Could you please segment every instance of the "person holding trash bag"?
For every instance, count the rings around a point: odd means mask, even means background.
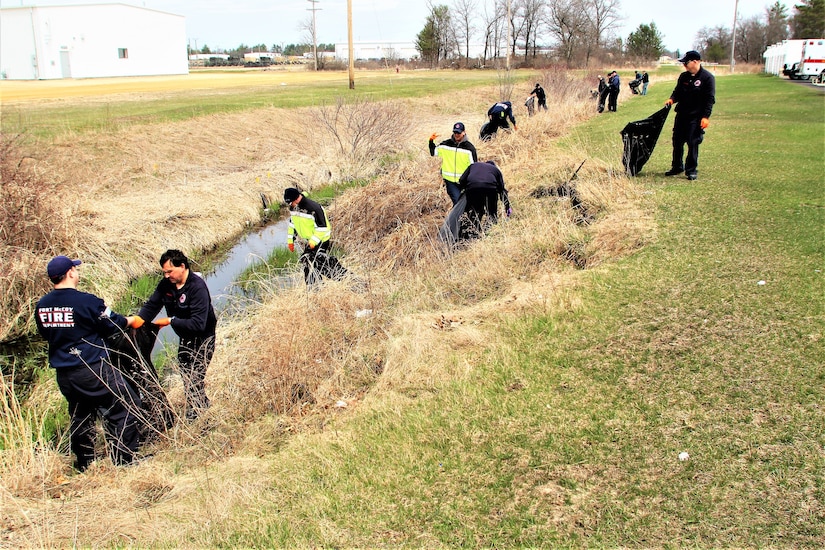
[[[314,286],[324,277],[336,280],[342,280],[349,272],[342,266],[337,258],[330,253],[331,245],[331,227],[326,212],[320,204],[310,199],[295,188],[287,188],[284,192],[284,200],[290,209],[290,219],[287,231],[287,245],[291,253],[295,251],[295,235],[306,242],[304,249],[300,257],[300,261],[303,266],[305,281],[308,287]]]
[[[167,316],[153,321],[159,327],[170,326],[179,337],[178,362],[186,399],[185,418],[190,421],[195,421],[210,403],[205,390],[205,376],[215,350],[215,339],[217,319],[206,282],[200,275],[191,270],[190,261],[181,250],[169,249],[161,255],[159,261],[163,276],[153,293],[140,310],[139,315],[145,319],[153,319],[164,307]]]
[[[451,137],[443,141],[436,146],[434,140],[439,136],[434,132],[430,137],[428,144],[431,156],[438,156],[441,160],[441,171],[447,193],[454,205],[459,198],[460,192],[456,184],[460,176],[469,165],[477,161],[477,152],[473,144],[467,139],[465,125],[461,122],[456,122],[453,126]]]
[[[537,82],[534,88],[531,92],[530,97],[536,97],[538,101],[538,109],[546,111],[548,110],[546,102],[546,93],[542,86]]]
[[[696,180],[698,176],[698,168],[699,146],[703,141],[705,130],[709,125],[709,121],[715,101],[715,76],[701,66],[701,57],[698,51],[690,50],[679,61],[687,68],[679,77],[670,98],[665,102],[666,107],[676,104],[672,143],[673,149],[671,169],[665,172],[665,176],[675,176],[684,172],[688,180]],[[687,153],[683,163],[684,146],[687,145]]]
[[[493,160],[483,162],[475,163],[469,166],[462,175],[459,181],[459,187],[465,192],[467,201],[466,212],[471,224],[470,232],[475,236],[479,236],[483,233],[482,224],[482,219],[486,214],[490,223],[498,223],[498,202],[499,196],[504,204],[506,216],[510,217],[512,210],[502,173]]]
[[[35,320],[38,332],[48,343],[48,357],[50,366],[55,369],[58,387],[67,400],[70,417],[70,447],[76,458],[73,466],[80,472],[85,471],[95,459],[96,419],[98,415],[102,416],[111,459],[115,465],[125,465],[133,462],[139,445],[138,414],[141,405],[140,398],[118,370],[113,367],[104,339],[129,327],[139,328],[144,322],[140,316],[124,316],[114,312],[97,296],[77,290],[80,277],[78,266],[83,262],[60,255],[53,258],[47,265],[47,274],[53,285],[53,290],[41,298],[36,305]]]

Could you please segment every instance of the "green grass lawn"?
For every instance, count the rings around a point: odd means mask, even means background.
[[[825,546],[825,284],[825,191],[822,174],[825,153],[823,96],[815,89],[760,75],[719,77],[717,103],[702,150],[697,182],[661,176],[669,166],[671,117],[654,155],[639,177],[659,226],[658,240],[629,258],[582,273],[581,306],[543,316],[515,318],[499,327],[506,344],[481,351],[470,374],[436,389],[411,388],[405,406],[380,407],[341,426],[338,441],[283,451],[274,460],[271,490],[232,520],[203,535],[210,544],[223,546],[596,547],[751,547],[820,548]],[[620,127],[659,109],[672,86],[659,84],[644,99],[638,96],[579,128],[577,139],[594,144],[590,154],[614,163],[621,154]],[[462,357],[444,358],[444,369],[456,368]]]

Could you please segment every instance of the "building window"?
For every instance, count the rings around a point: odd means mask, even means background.
[[[127,48],[118,48],[118,55],[119,59],[127,59],[128,57],[128,52]]]

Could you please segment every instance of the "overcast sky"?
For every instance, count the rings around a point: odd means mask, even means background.
[[[119,3],[137,5],[185,16],[189,45],[201,49],[205,44],[212,48],[232,49],[243,43],[249,46],[298,43],[306,42],[306,32],[301,30],[302,24],[312,19],[311,7],[316,7],[316,35],[319,43],[347,42],[347,0],[180,0],[119,0]],[[654,22],[663,36],[666,48],[683,52],[693,48],[696,32],[703,27],[733,26],[735,0],[619,0],[624,21],[619,33],[623,39],[641,24]],[[429,12],[427,0],[352,0],[353,39],[357,41],[412,42],[423,27]],[[738,0],[739,20],[762,13],[774,0]],[[11,7],[25,5],[56,5],[84,3],[95,3],[95,0],[0,0],[0,7]],[[782,0],[790,16],[794,3]],[[433,0],[435,4],[451,5],[453,0]],[[485,0],[476,0],[482,6]]]

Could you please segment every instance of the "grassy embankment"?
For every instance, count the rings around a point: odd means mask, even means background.
[[[822,96],[812,89],[761,76],[736,76],[718,79],[719,99],[701,156],[700,179],[696,182],[660,177],[670,161],[666,134],[638,182],[646,188],[660,228],[657,242],[619,263],[584,272],[575,306],[541,315],[504,317],[498,329],[504,338],[475,358],[443,357],[429,368],[440,383],[400,387],[395,398],[376,396],[368,409],[322,434],[293,441],[272,461],[270,486],[232,519],[196,540],[221,545],[247,545],[578,546],[821,547],[825,542],[825,413],[822,408],[825,377],[823,368],[825,204],[822,179],[823,127]],[[666,97],[661,87],[643,101],[630,102],[615,116],[590,121],[565,141],[571,148],[586,142],[600,154],[618,155],[617,133],[624,121],[645,116]],[[687,461],[677,460],[683,450],[691,455]],[[440,379],[442,368],[455,373]]]
[[[144,535],[103,539],[194,546],[460,546],[822,546],[823,501],[822,246],[822,99],[805,88],[762,77],[740,76],[719,79],[719,101],[702,155],[698,182],[660,178],[668,163],[667,134],[639,180],[659,224],[657,241],[622,261],[567,274],[569,281],[541,280],[525,266],[514,271],[538,308],[520,306],[524,297],[497,300],[467,327],[459,317],[433,328],[432,322],[374,325],[387,333],[393,362],[352,413],[322,419],[322,429],[286,438],[260,431],[242,442],[221,431],[201,443],[220,457],[229,447],[252,448],[248,439],[259,437],[259,459],[242,456],[194,469],[194,479],[180,476],[201,453],[156,458],[123,479],[144,487],[134,529],[116,529]],[[620,150],[618,131],[626,121],[645,116],[660,105],[671,86],[653,87],[648,98],[637,98],[577,129],[557,147],[532,157],[539,169],[542,156],[563,155],[615,166]],[[530,264],[547,246],[519,225],[518,215],[545,208],[526,196],[532,174],[513,174],[517,217],[507,229],[479,243]],[[428,319],[453,312],[432,305],[440,299],[456,311],[478,297],[507,295],[518,282],[510,279],[492,292],[450,278],[443,292],[411,280],[409,286],[434,292],[416,317]],[[82,537],[93,501],[81,500],[89,490],[103,493],[118,481],[102,471],[70,498],[83,503]],[[485,278],[484,266],[466,264],[466,277]],[[34,527],[43,540],[67,540],[63,534]],[[384,301],[387,307],[409,296],[400,288]],[[229,476],[254,472],[232,486]],[[684,449],[692,457],[683,463],[675,457]],[[472,251],[457,256],[457,261],[473,260]],[[324,337],[341,337],[331,326]],[[272,338],[283,338],[273,324]],[[335,306],[325,293],[319,299]]]

